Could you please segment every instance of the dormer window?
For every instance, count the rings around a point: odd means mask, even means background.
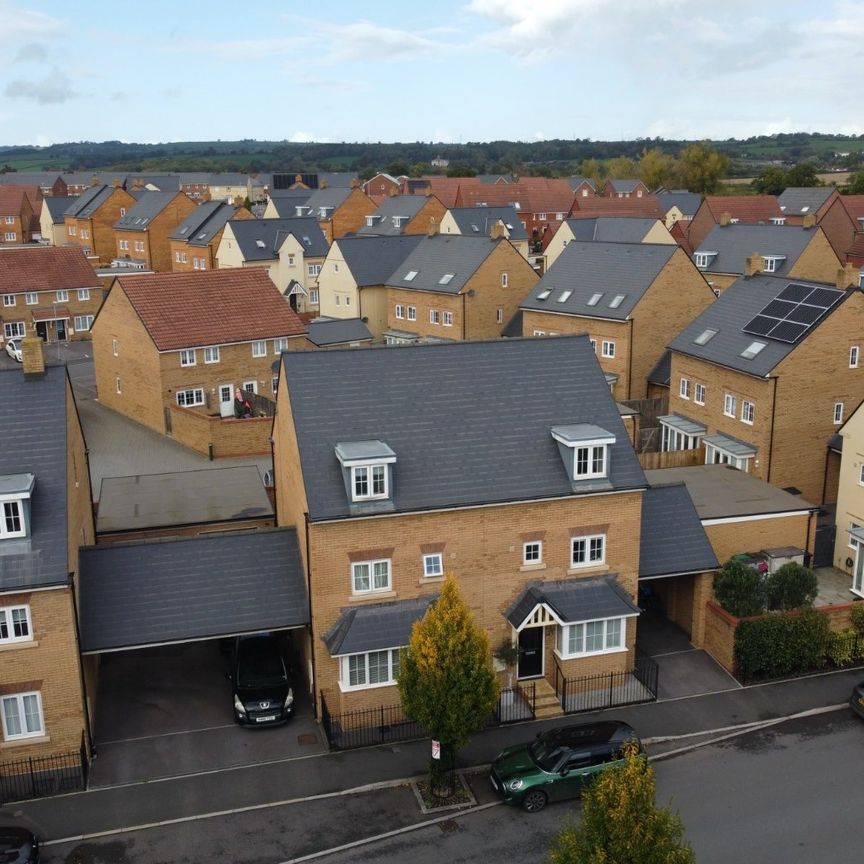
[[[704,252],[695,252],[694,257],[695,263],[698,269],[707,269],[716,257],[718,253],[714,251],[706,251]]]
[[[397,457],[390,447],[380,441],[371,441],[347,442],[337,444],[335,449],[336,455],[342,467],[348,493],[352,502],[360,503],[371,501],[391,499],[391,479],[392,467]]]
[[[776,255],[768,255],[762,257],[764,268],[764,272],[771,273],[776,272],[786,259],[786,256]]]
[[[35,481],[35,475],[29,473],[13,475],[0,475],[0,540],[23,538],[30,535],[30,500]]]
[[[369,215],[365,217],[365,221],[366,227],[373,227],[376,221],[376,215]]]
[[[576,424],[578,425],[552,427],[551,432],[553,438],[557,442],[572,482],[577,482],[608,477],[610,447],[615,443],[615,436],[602,428],[589,424]]]
[[[771,217],[770,221],[772,225],[783,226],[786,222],[786,217]]]

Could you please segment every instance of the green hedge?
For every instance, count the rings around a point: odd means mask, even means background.
[[[762,618],[742,621],[736,630],[734,651],[737,670],[742,680],[790,676],[822,668],[827,663],[826,652],[830,638],[828,621],[826,617],[812,610],[804,610],[796,614],[779,613]]]

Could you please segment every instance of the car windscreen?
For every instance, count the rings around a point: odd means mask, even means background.
[[[544,771],[552,773],[560,760],[561,754],[561,746],[556,742],[539,738],[529,745],[528,750],[531,759]]]
[[[269,646],[241,646],[237,667],[237,687],[251,687],[274,686],[284,683],[287,679],[284,663],[281,657],[275,649]]]

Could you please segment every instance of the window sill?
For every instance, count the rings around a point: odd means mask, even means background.
[[[547,566],[546,563],[540,562],[536,562],[538,563],[524,564],[519,568],[521,572],[525,572],[545,570]]]
[[[379,689],[387,687],[395,687],[397,682],[389,682],[377,684],[372,684],[349,686],[340,681],[339,686],[341,693],[347,693],[360,692],[373,689]]]
[[[0,652],[5,652],[20,649],[30,649],[39,647],[39,642],[35,640],[23,640],[17,641],[0,643]]]
[[[387,591],[372,591],[359,594],[352,594],[349,598],[349,602],[356,603],[370,601],[377,601],[383,599],[395,598],[398,594],[393,590],[389,590]]]
[[[571,567],[566,571],[567,575],[593,574],[595,573],[608,572],[610,569],[607,564],[599,564],[595,565],[591,565]]]
[[[627,653],[628,648],[624,647],[619,648],[605,649],[598,651],[594,651],[568,655],[559,653],[558,648],[554,649],[554,655],[559,659],[564,661],[571,660],[575,660],[613,654]]]
[[[18,747],[24,747],[29,745],[47,743],[51,741],[50,736],[44,735],[39,735],[6,740],[0,743],[0,750],[10,749]]]
[[[418,581],[418,585],[424,585],[430,583],[434,583],[443,582],[447,578],[443,575],[438,576],[421,577]]]

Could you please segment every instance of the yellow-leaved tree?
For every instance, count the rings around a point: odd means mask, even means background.
[[[409,645],[401,654],[398,684],[403,709],[407,716],[420,723],[431,738],[441,743],[441,759],[430,759],[430,785],[434,794],[445,795],[452,791],[452,770],[456,754],[467,742],[471,734],[482,729],[498,698],[498,682],[493,668],[488,635],[476,624],[471,610],[460,595],[455,578],[447,574],[441,592],[424,617],[414,624]]]

